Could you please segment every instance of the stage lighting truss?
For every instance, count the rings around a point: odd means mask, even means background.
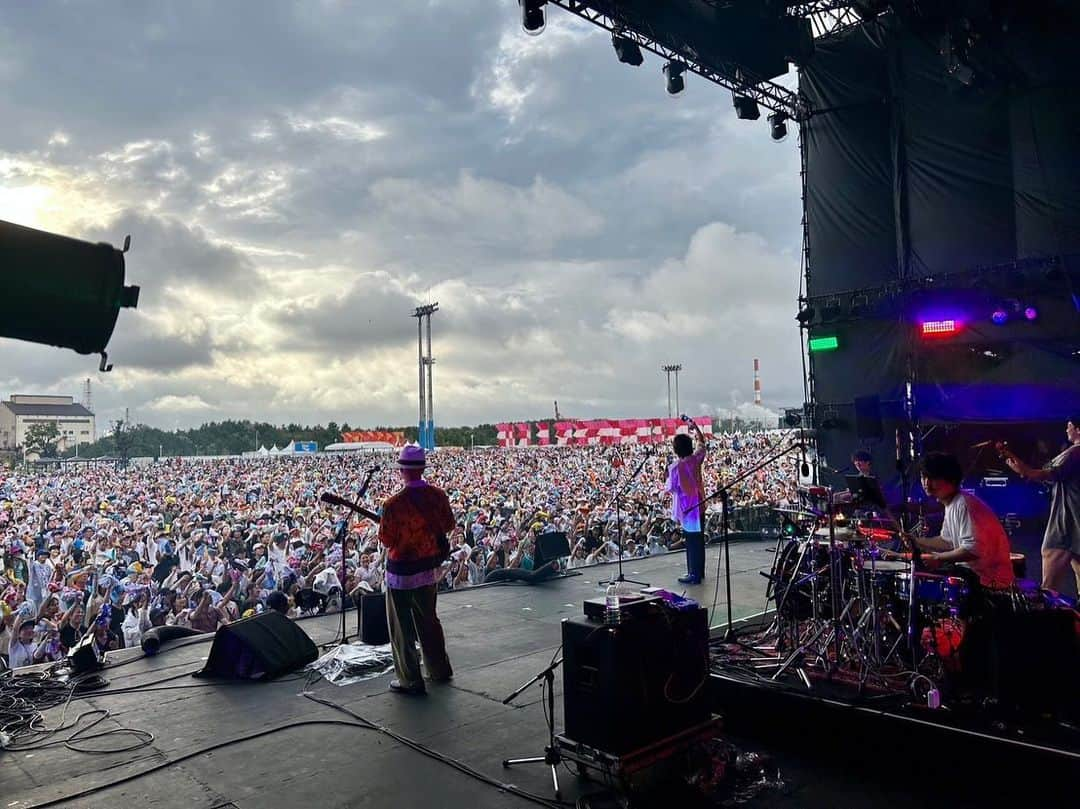
[[[776,83],[745,72],[739,64],[725,62],[711,67],[698,62],[696,54],[680,48],[681,43],[650,29],[641,32],[627,28],[625,21],[613,18],[604,13],[590,7],[580,0],[547,0],[548,5],[557,6],[611,33],[636,43],[642,49],[654,53],[665,61],[683,64],[687,70],[744,97],[769,110],[782,112],[791,120],[799,122],[809,118],[809,108],[806,100],[797,93]],[[828,3],[816,4],[801,5],[829,5]]]

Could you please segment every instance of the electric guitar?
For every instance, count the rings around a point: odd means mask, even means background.
[[[329,504],[344,507],[357,513],[376,523],[380,522],[380,515],[360,505],[347,500],[339,496],[329,492],[325,492],[320,496],[320,500]]]

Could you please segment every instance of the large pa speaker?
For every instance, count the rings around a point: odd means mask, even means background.
[[[193,676],[200,677],[234,679],[272,679],[316,660],[318,656],[318,648],[297,624],[278,612],[272,610],[220,627],[217,631],[205,667]]]
[[[7,272],[10,280],[5,289],[5,315],[0,320],[0,336],[69,348],[84,354],[104,352],[113,332],[121,308],[138,306],[139,286],[124,286],[125,270],[124,251],[103,243],[95,244],[0,221],[0,264]]]
[[[645,747],[711,719],[708,697],[708,633],[706,609],[676,611],[657,605],[648,612],[639,613],[612,627],[583,619],[563,620],[564,680],[564,733],[569,739],[617,756]]]

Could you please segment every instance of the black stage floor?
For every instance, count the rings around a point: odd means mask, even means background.
[[[110,717],[96,729],[121,727],[146,729],[155,735],[152,745],[128,752],[82,753],[57,745],[29,752],[0,751],[0,808],[17,809],[46,805],[89,807],[182,807],[186,809],[366,806],[510,807],[530,805],[526,800],[465,775],[373,730],[330,723],[353,722],[348,716],[302,697],[306,679],[295,674],[270,683],[227,684],[194,680],[187,675],[201,667],[210,644],[199,642],[165,649],[158,657],[126,660],[123,652],[104,674],[110,686],[70,705],[67,719],[90,708],[109,709]],[[531,688],[509,707],[500,700],[547,665],[560,643],[560,619],[580,614],[582,600],[601,593],[596,581],[613,573],[611,565],[533,586],[519,584],[481,587],[440,596],[439,607],[456,676],[451,685],[431,686],[427,697],[402,697],[387,692],[388,675],[341,688],[320,680],[311,691],[498,780],[550,798],[550,772],[541,765],[502,769],[502,758],[542,753],[546,730],[539,687]],[[784,786],[759,793],[744,806],[891,806],[916,800],[920,806],[964,805],[955,798],[937,801],[935,786],[910,780],[903,761],[890,760],[885,739],[880,769],[850,768],[836,757],[824,762],[799,752],[813,748],[814,727],[791,727],[795,748],[776,755]],[[772,542],[748,542],[732,546],[734,616],[747,616],[762,610],[764,581],[758,572],[772,564]],[[675,578],[685,570],[682,555],[675,554],[627,563],[625,575],[676,590]],[[333,640],[340,624],[336,615],[300,622],[317,644]],[[707,605],[712,603],[719,549],[709,547],[710,580],[686,593]],[[598,788],[565,770],[561,778],[566,801]],[[201,753],[205,748],[257,733],[264,735]],[[712,625],[720,625],[724,616],[724,586]],[[60,722],[60,708],[45,713],[50,727]],[[103,740],[123,748],[132,740],[116,736]],[[934,750],[926,755],[949,756],[949,750]]]

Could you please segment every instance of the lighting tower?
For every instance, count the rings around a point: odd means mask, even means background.
[[[678,375],[682,368],[681,364],[672,364],[670,365],[662,365],[661,370],[666,373],[667,379],[668,411],[668,417],[672,419],[672,395],[671,376],[674,372],[675,382],[675,411],[679,413]]]
[[[418,443],[426,450],[434,450],[435,440],[433,409],[433,386],[432,371],[434,363],[431,342],[431,315],[440,309],[438,302],[416,307],[412,316],[417,318],[418,324],[419,417],[418,422]],[[426,354],[424,337],[425,331],[425,317],[426,319]]]

